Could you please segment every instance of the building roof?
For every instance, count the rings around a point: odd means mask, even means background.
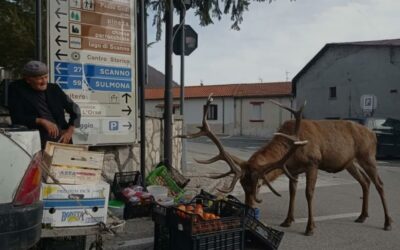
[[[148,84],[146,85],[145,86],[146,89],[151,88],[163,88],[165,85],[165,75],[161,72],[150,65],[148,65]],[[174,81],[172,81],[172,86],[175,87],[179,85]]]
[[[278,96],[291,96],[291,82],[273,82],[271,83],[260,83],[234,84],[214,85],[192,86],[187,86],[184,90],[186,99],[195,98],[204,98],[208,97],[211,92],[214,97],[262,97],[269,96],[267,97]],[[164,98],[164,88],[154,88],[152,89],[145,89],[145,100],[155,100]],[[178,87],[172,88],[173,98],[179,98],[180,94],[180,88]]]
[[[400,46],[400,39],[388,39],[384,40],[364,41],[349,42],[335,43],[328,43],[307,63],[293,79],[292,81],[293,87],[292,85],[293,95],[296,95],[296,86],[297,82],[302,75],[311,67],[315,64],[318,59],[329,49],[333,47],[354,46],[377,47],[381,47]]]

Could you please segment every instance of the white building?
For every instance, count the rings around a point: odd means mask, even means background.
[[[197,126],[201,125],[203,108],[210,93],[213,93],[214,100],[210,107],[208,118],[208,122],[211,128],[216,134],[233,135],[241,135],[265,137],[271,136],[284,121],[290,119],[291,116],[289,112],[268,101],[274,100],[279,102],[288,106],[292,106],[291,82],[274,82],[272,83],[234,84],[221,85],[191,86],[185,87],[184,118],[188,132],[193,132],[197,130]],[[146,109],[146,114],[162,113],[164,105],[164,88],[145,89]],[[179,95],[180,91],[179,87],[173,89],[173,111],[175,115],[180,115]]]

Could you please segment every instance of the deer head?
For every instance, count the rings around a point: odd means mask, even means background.
[[[298,133],[302,116],[302,112],[304,105],[297,111],[281,104],[273,101],[277,105],[292,112],[296,120],[292,134],[277,132],[271,142],[259,150],[250,157],[248,161],[243,160],[225,151],[220,141],[211,130],[207,122],[207,115],[209,106],[213,100],[210,93],[203,113],[202,126],[198,127],[200,131],[196,133],[187,135],[179,136],[182,138],[194,138],[206,136],[212,140],[219,150],[219,154],[208,160],[199,160],[195,159],[196,162],[203,164],[209,164],[221,160],[225,161],[229,165],[230,169],[228,172],[210,177],[210,178],[217,179],[232,175],[232,181],[228,188],[218,189],[220,192],[227,193],[232,191],[239,180],[246,194],[246,204],[250,205],[254,205],[254,201],[261,202],[257,197],[258,190],[261,184],[266,184],[274,194],[281,196],[272,186],[269,182],[284,173],[290,179],[296,181],[287,169],[285,163],[298,148],[306,144],[308,141],[301,141],[298,137]]]

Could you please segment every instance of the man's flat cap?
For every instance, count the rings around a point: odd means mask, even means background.
[[[22,72],[24,76],[42,76],[48,74],[48,70],[47,65],[42,62],[38,61],[29,61],[29,62],[25,64],[23,68],[23,72]]]

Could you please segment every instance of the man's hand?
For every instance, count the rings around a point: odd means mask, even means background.
[[[74,126],[71,126],[67,129],[62,131],[62,134],[60,140],[59,138],[59,142],[68,144],[69,143],[71,142],[72,137],[74,130]]]
[[[55,138],[57,138],[59,134],[59,130],[57,125],[55,124],[54,123],[42,118],[37,118],[36,121],[36,123],[40,126],[45,128],[50,137]]]

